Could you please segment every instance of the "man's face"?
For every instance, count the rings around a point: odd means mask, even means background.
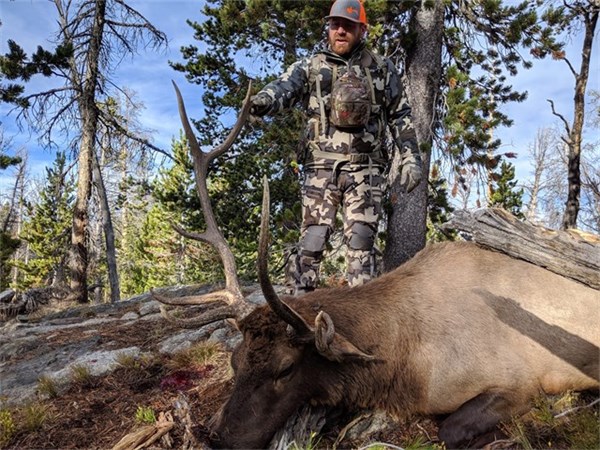
[[[356,23],[343,18],[334,17],[334,18],[329,19],[329,25],[328,38],[331,49],[337,54],[341,56],[349,54],[352,50],[361,40],[366,30],[366,26],[360,23]]]

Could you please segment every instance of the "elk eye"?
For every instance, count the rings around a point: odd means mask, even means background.
[[[277,377],[278,380],[284,378],[285,378],[292,374],[294,368],[294,364],[292,363],[290,363],[290,364],[280,371]]]

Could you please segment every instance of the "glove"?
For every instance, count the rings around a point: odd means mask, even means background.
[[[261,92],[256,95],[252,96],[250,100],[252,105],[250,109],[250,114],[257,117],[261,117],[267,113],[271,109],[273,101],[269,95],[265,93]]]
[[[420,155],[417,150],[414,154],[412,151],[407,150],[402,154],[402,159],[400,179],[400,184],[405,186],[406,192],[409,193],[420,183],[422,176],[422,164]]]

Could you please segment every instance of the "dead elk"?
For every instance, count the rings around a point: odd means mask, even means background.
[[[252,310],[244,304],[230,259],[222,258],[228,275],[226,289],[209,297],[225,300],[229,304],[194,321],[197,326],[233,316],[244,337],[230,359],[235,373],[233,392],[215,421],[213,445],[226,448],[264,448],[290,415],[305,404],[381,409],[399,417],[407,414],[448,415],[439,427],[439,437],[450,448],[467,445],[472,439],[494,428],[499,422],[528,411],[531,400],[542,392],[551,394],[599,387],[600,329],[600,292],[537,266],[465,242],[430,245],[403,266],[360,287],[318,290],[299,298],[278,298],[267,276],[268,194],[264,197],[259,256],[259,279],[268,304]],[[186,118],[182,100],[178,94],[181,115],[196,165],[201,155]],[[195,167],[199,192],[205,184],[206,173]],[[206,298],[177,298],[181,304],[200,303]],[[224,242],[219,232],[206,241]],[[215,219],[207,217],[210,231]],[[205,215],[212,215],[210,208],[204,208]]]

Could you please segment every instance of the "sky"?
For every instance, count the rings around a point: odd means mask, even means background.
[[[202,111],[200,86],[187,83],[183,74],[172,69],[167,62],[184,62],[179,48],[185,45],[200,45],[193,37],[193,29],[186,23],[187,19],[201,21],[202,0],[130,0],[129,4],[145,16],[153,25],[166,34],[169,41],[168,47],[162,50],[141,50],[135,58],[122,61],[113,78],[117,85],[135,91],[145,107],[139,119],[142,126],[153,131],[153,144],[169,151],[172,139],[178,137],[181,126],[171,80],[177,83],[182,92],[189,116],[198,118]],[[556,125],[559,121],[552,113],[547,98],[555,102],[556,110],[561,113],[570,121],[572,116],[574,79],[564,61],[535,60],[531,70],[521,69],[518,75],[509,81],[516,90],[529,92],[526,102],[504,106],[502,110],[516,123],[510,128],[496,130],[495,136],[503,141],[502,151],[518,153],[518,158],[514,161],[517,178],[522,181],[530,177],[533,168],[528,158],[527,148],[532,144],[539,129]],[[0,53],[7,53],[7,39],[15,40],[29,55],[40,45],[46,48],[53,48],[51,42],[57,23],[54,4],[48,0],[0,0]],[[18,129],[14,123],[14,114],[9,114],[10,107],[0,104],[0,121],[3,125],[5,138],[11,137],[13,150],[26,149],[29,154],[29,171],[34,177],[44,173],[43,167],[51,164],[54,158],[50,151],[40,148],[35,137]],[[588,89],[600,90],[600,40],[597,33],[595,40]],[[581,38],[571,43],[567,48],[567,56],[578,69],[580,61]],[[0,172],[0,197],[14,183],[11,169]],[[39,76],[26,85],[26,94],[35,92],[45,87],[49,81]],[[589,136],[596,141],[600,136]]]

